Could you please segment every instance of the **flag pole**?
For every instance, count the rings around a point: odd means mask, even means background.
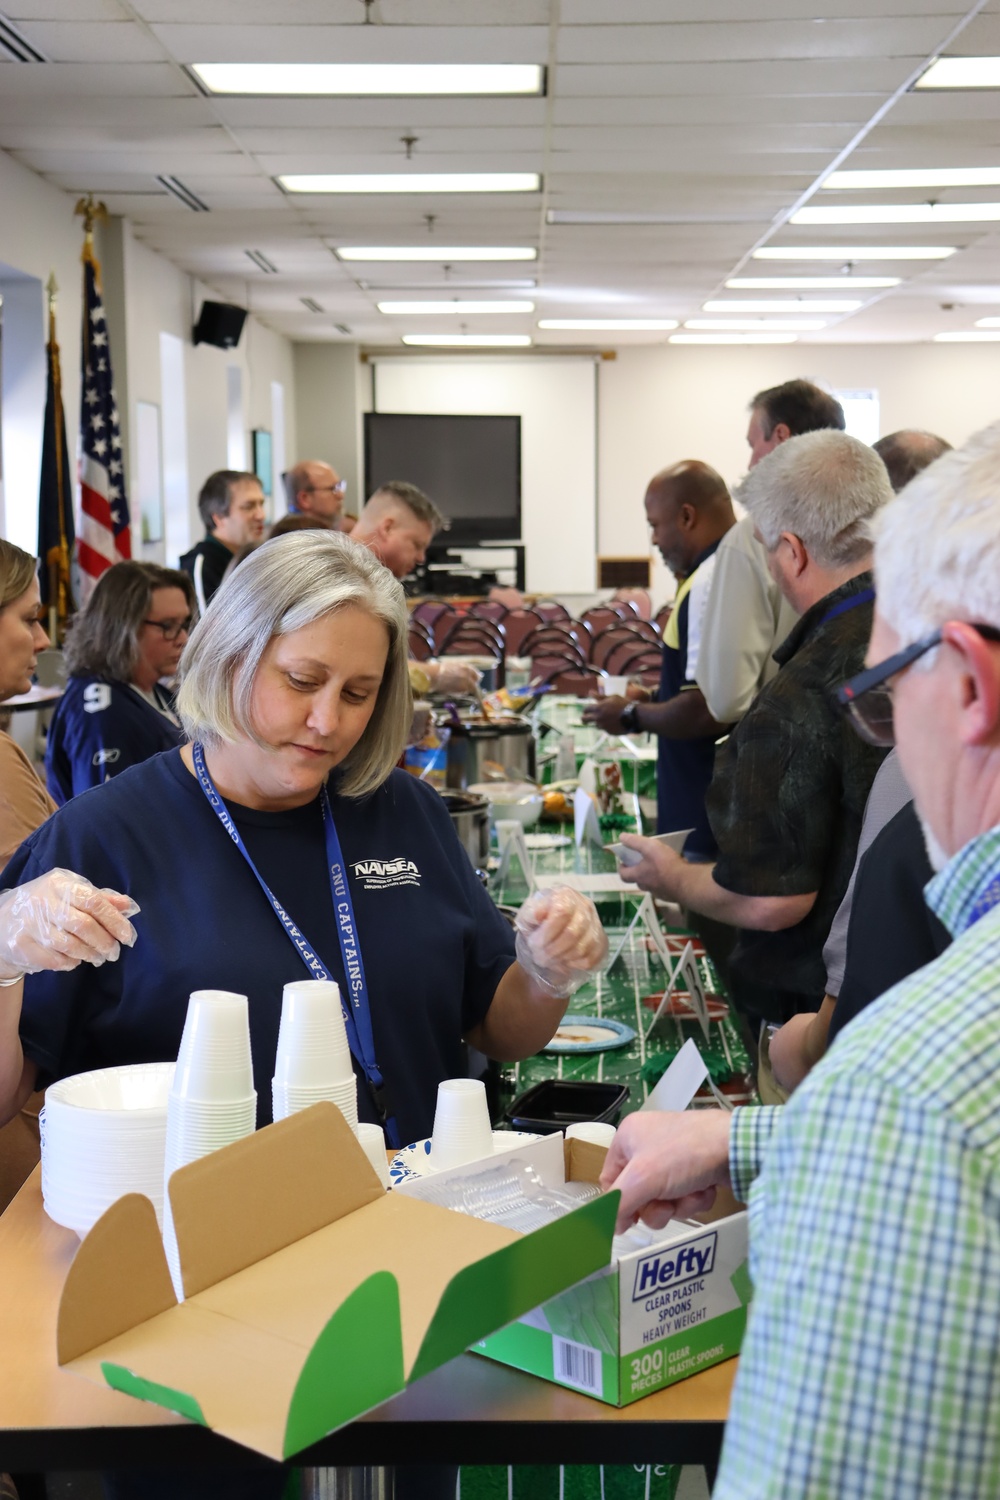
[[[48,352],[52,386],[51,416],[57,500],[58,541],[47,550],[45,560],[48,569],[49,629],[48,633],[53,645],[59,645],[65,634],[65,628],[73,606],[67,521],[68,498],[65,486],[67,466],[61,384],[60,352],[56,334],[56,314],[58,287],[55,275],[51,273],[46,287],[48,303]]]

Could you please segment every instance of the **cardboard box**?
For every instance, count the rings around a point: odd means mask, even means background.
[[[473,1345],[475,1352],[590,1395],[620,1408],[737,1354],[743,1339],[751,1290],[747,1265],[748,1238],[747,1213],[730,1198],[700,1222],[686,1221],[669,1224],[651,1247],[623,1256],[616,1267],[604,1269]],[[578,1139],[565,1142],[565,1180],[598,1181],[605,1151]]]
[[[384,1190],[350,1130],[333,1104],[320,1104],[175,1172],[169,1183],[186,1300],[176,1301],[151,1202],[132,1194],[114,1204],[85,1238],[66,1278],[57,1325],[58,1361],[82,1375],[189,1417],[273,1459],[285,1459],[387,1399],[480,1339],[608,1262],[618,1195],[597,1199],[556,1223],[525,1236]]]

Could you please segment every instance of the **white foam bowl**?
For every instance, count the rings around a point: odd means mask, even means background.
[[[530,784],[523,782],[488,782],[471,785],[466,789],[469,793],[481,794],[489,800],[491,816],[494,820],[516,819],[526,828],[534,827],[540,817],[543,805],[543,795]]]

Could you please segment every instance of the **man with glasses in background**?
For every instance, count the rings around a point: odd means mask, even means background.
[[[328,463],[318,460],[300,461],[283,475],[289,514],[309,516],[338,530],[346,492],[346,483]]]
[[[179,567],[192,578],[199,611],[203,612],[221,584],[232,558],[242,547],[261,541],[264,533],[266,502],[259,478],[254,474],[243,471],[222,470],[212,473],[204,483],[198,497],[198,508],[206,530],[204,539],[179,559]]]
[[[850,1495],[964,1500],[1000,1494],[1000,1214],[995,1186],[1000,1143],[1000,423],[921,474],[882,516],[874,554],[878,601],[866,670],[845,685],[839,699],[869,740],[895,742],[937,873],[926,888],[927,901],[954,939],[943,956],[894,986],[850,1023],[785,1107],[632,1115],[622,1122],[601,1181],[622,1191],[620,1224],[640,1214],[655,1225],[705,1207],[725,1183],[751,1206],[751,1267],[755,1293],[727,1428],[715,1499]]]

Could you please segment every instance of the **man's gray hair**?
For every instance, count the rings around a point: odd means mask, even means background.
[[[875,554],[878,610],[906,645],[954,619],[1000,626],[1000,425],[998,421],[974,436],[962,448],[945,453],[909,483],[903,493],[888,506],[878,521]]]
[[[309,529],[289,533],[265,542],[225,580],[192,636],[181,659],[178,709],[189,738],[211,744],[248,738],[259,744],[266,743],[253,725],[252,704],[255,679],[266,648],[275,637],[292,633],[345,606],[356,606],[383,622],[389,635],[389,653],[375,708],[362,737],[338,769],[338,791],[347,797],[360,798],[382,786],[401,755],[411,719],[411,699],[407,661],[407,613],[402,588],[370,550],[333,531]]]
[[[884,462],[865,444],[843,432],[831,429],[806,433],[783,442],[751,469],[735,495],[751,514],[768,551],[775,548],[783,531],[797,536],[820,566],[832,569],[850,565],[862,559],[872,546],[874,515],[893,498]]]

